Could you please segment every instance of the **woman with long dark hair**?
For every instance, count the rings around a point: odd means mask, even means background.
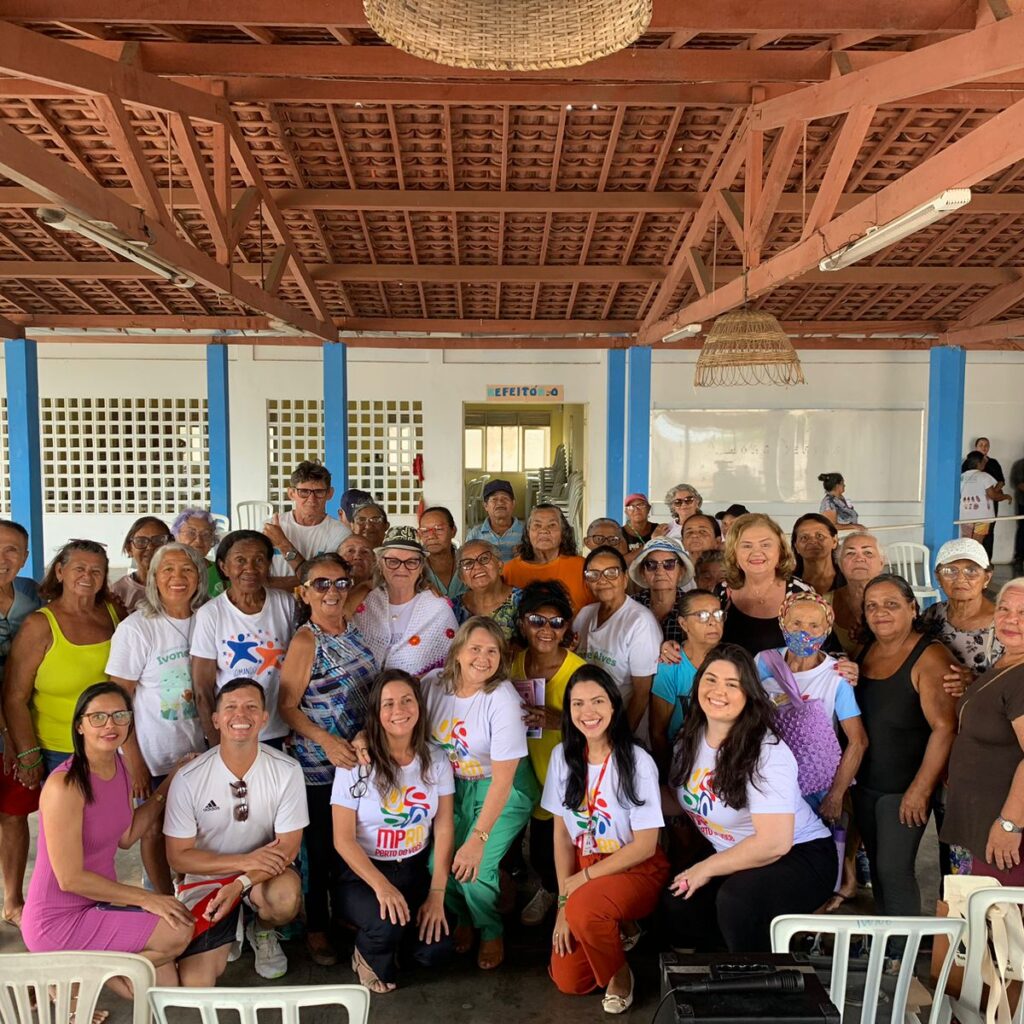
[[[22,920],[22,935],[29,951],[100,950],[139,953],[155,964],[158,985],[178,985],[175,960],[191,939],[194,923],[190,912],[174,897],[116,881],[115,851],[132,847],[159,819],[175,768],[143,804],[132,811],[131,782],[119,751],[132,729],[132,700],[123,688],[107,681],[88,687],[77,700],[72,719],[73,754],[52,772],[41,794],[38,851]]]
[[[338,554],[327,552],[304,562],[297,570],[296,628],[279,675],[278,714],[291,730],[289,748],[303,770],[310,819],[305,831],[308,866],[306,901],[306,946],[312,960],[320,966],[331,966],[338,961],[329,936],[332,912],[337,913],[330,900],[341,866],[332,848],[331,792],[337,768],[350,769],[357,763],[351,741],[366,723],[370,690],[378,668],[375,658],[357,629],[348,620],[344,612],[352,582],[348,563]]]
[[[794,524],[791,536],[791,544],[796,560],[795,574],[822,596],[828,595],[846,583],[836,561],[836,553],[838,546],[838,530],[833,521],[821,514],[812,512],[799,517]]]
[[[554,817],[554,852],[559,891],[550,973],[561,992],[582,995],[604,987],[603,1007],[606,1013],[623,1014],[633,1003],[633,976],[624,953],[620,930],[623,924],[649,916],[669,875],[668,861],[657,842],[663,823],[657,769],[651,756],[636,744],[619,687],[603,668],[586,664],[574,672],[566,688],[563,702],[562,743],[553,750],[541,803]]]
[[[339,893],[342,914],[357,928],[352,966],[362,984],[379,993],[395,990],[395,955],[403,943],[412,942],[414,960],[426,966],[436,966],[453,951],[443,905],[454,849],[454,780],[451,766],[443,751],[428,742],[430,723],[418,680],[403,670],[389,669],[379,675],[370,693],[365,731],[366,763],[336,772],[332,795],[335,847],[343,862]]]
[[[696,676],[695,693],[675,746],[670,782],[682,807],[708,842],[705,856],[675,876],[665,901],[673,945],[705,947],[716,942],[715,926],[730,951],[757,952],[770,950],[770,922],[779,914],[813,912],[831,896],[838,868],[836,847],[828,830],[800,794],[796,759],[774,731],[775,707],[760,683],[752,657],[739,645],[723,644],[709,651]]]
[[[111,595],[123,605],[126,613],[131,614],[146,595],[146,581],[153,556],[159,548],[174,539],[170,529],[164,521],[154,516],[146,515],[137,519],[128,530],[121,552],[132,561],[132,569],[110,587]]]

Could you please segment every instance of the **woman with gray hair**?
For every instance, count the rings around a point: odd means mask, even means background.
[[[703,499],[698,490],[688,483],[680,483],[672,488],[666,493],[665,502],[668,506],[674,522],[670,524],[662,524],[655,529],[653,537],[666,536],[673,538],[681,538],[683,523],[692,515],[701,510]]]
[[[112,638],[105,673],[132,696],[135,726],[125,741],[123,749],[134,798],[146,800],[183,757],[206,749],[191,677],[190,650],[196,610],[207,600],[205,558],[189,545],[175,542],[156,549],[150,564],[145,593],[136,610],[119,625]],[[144,835],[141,842],[142,860],[156,892],[174,893],[159,826]]]
[[[455,598],[453,602],[453,610],[460,624],[474,616],[482,616],[492,619],[504,633],[506,641],[510,640],[515,631],[521,590],[504,582],[502,575],[503,563],[497,547],[488,541],[479,539],[466,542],[456,554],[456,566],[462,581],[469,589]]]
[[[183,510],[174,520],[171,526],[171,532],[175,540],[194,549],[203,557],[206,568],[207,591],[209,597],[217,596],[224,591],[224,584],[213,560],[207,559],[208,552],[221,540],[217,520],[209,510],[199,507],[190,507]]]

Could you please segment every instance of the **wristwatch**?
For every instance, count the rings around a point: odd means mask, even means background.
[[[299,552],[293,548],[283,553],[283,558],[289,563],[299,558]]]
[[[1000,826],[1004,832],[1018,834],[1024,833],[1024,826],[1017,825],[1001,816],[997,820]]]
[[[241,884],[242,888],[241,895],[244,896],[250,891],[254,884],[247,874],[241,874],[234,880]]]

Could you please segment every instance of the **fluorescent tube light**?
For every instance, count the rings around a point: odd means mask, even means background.
[[[698,323],[691,323],[667,334],[661,339],[662,343],[669,343],[688,338],[694,337],[701,333],[702,328],[702,324]]]
[[[819,264],[819,270],[825,272],[841,270],[911,235],[964,206],[971,201],[971,190],[966,188],[947,189],[928,202],[885,224],[868,229],[864,236],[825,257]]]
[[[42,223],[57,230],[76,233],[152,272],[164,280],[179,287],[191,289],[196,285],[195,279],[177,269],[160,258],[147,253],[148,243],[125,239],[109,223],[89,221],[65,210],[50,208],[39,208],[36,213]]]

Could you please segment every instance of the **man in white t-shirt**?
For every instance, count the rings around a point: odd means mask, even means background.
[[[183,986],[212,987],[223,972],[237,940],[243,901],[255,913],[244,932],[256,952],[255,969],[265,979],[280,978],[288,969],[275,929],[296,918],[302,904],[301,879],[292,865],[299,853],[303,831],[309,822],[302,771],[297,761],[258,741],[268,718],[262,686],[244,677],[226,684],[218,693],[213,718],[222,742],[177,771],[168,793],[164,824],[168,861],[173,870],[185,876],[176,893],[197,918],[196,935],[179,960],[179,973]]]
[[[280,589],[291,590],[300,583],[295,574],[302,562],[318,554],[337,551],[339,546],[351,533],[350,529],[339,521],[327,515],[326,506],[334,494],[329,470],[318,462],[302,461],[291,475],[288,496],[293,505],[292,511],[276,515],[264,525],[263,532],[273,543],[276,549],[272,564],[269,585]]]

